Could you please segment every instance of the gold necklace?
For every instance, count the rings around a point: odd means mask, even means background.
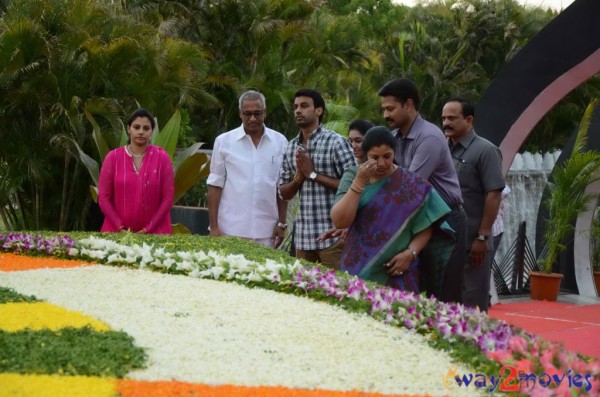
[[[127,153],[132,157],[138,159],[143,158],[147,150],[147,148],[145,149],[143,153],[139,154],[139,155],[134,153],[129,146],[126,146]]]

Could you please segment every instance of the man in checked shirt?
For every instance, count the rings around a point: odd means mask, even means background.
[[[343,246],[337,238],[317,242],[317,236],[333,227],[330,213],[335,201],[335,195],[343,172],[350,166],[355,164],[351,146],[344,137],[323,127],[321,123],[325,109],[324,99],[318,91],[307,89],[299,89],[294,96],[294,110],[296,123],[300,130],[298,136],[289,141],[284,154],[280,176],[280,194],[283,199],[291,200],[296,194],[300,194],[300,207],[295,223],[295,236],[296,256],[312,262],[317,262],[337,270]]]

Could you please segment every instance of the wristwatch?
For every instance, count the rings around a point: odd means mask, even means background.
[[[310,173],[309,178],[310,179],[314,181],[317,178],[318,174],[314,171]]]
[[[288,225],[285,223],[278,222],[277,225],[277,227],[279,227],[285,230],[287,229]]]
[[[480,241],[487,241],[489,238],[489,236],[484,234],[478,234],[476,239]]]

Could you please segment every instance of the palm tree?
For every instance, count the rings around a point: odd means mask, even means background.
[[[85,173],[78,159],[77,145],[88,150],[93,143],[92,125],[88,121],[92,115],[109,132],[105,139],[114,143],[122,130],[122,119],[140,104],[154,110],[157,115],[166,119],[180,106],[196,106],[209,96],[203,86],[208,68],[205,55],[199,47],[185,41],[157,34],[157,28],[124,12],[118,4],[88,0],[44,1],[24,0],[8,7],[0,22],[0,107],[0,130],[7,143],[0,150],[0,163],[8,164],[27,177],[10,184],[11,189],[0,196],[10,196],[9,204],[23,212],[21,224],[14,226],[20,228],[29,227],[59,229],[84,228],[91,203],[87,189],[88,183],[80,177]]]

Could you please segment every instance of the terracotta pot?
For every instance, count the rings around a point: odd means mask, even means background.
[[[539,300],[556,301],[558,296],[561,281],[565,275],[556,273],[529,272],[530,288],[530,297],[535,300]]]
[[[597,294],[600,296],[600,271],[595,271],[593,272],[594,278],[594,282]]]

